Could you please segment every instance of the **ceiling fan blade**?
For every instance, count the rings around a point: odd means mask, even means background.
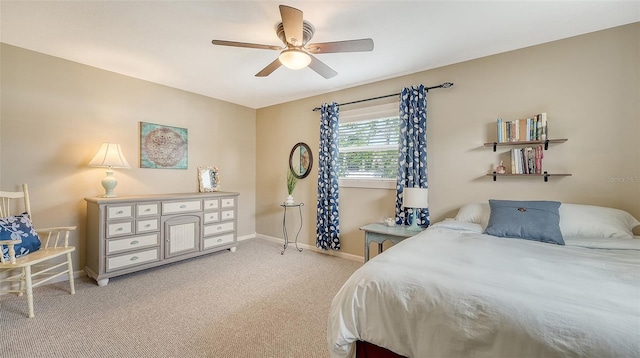
[[[304,47],[309,51],[314,54],[330,53],[351,52],[359,52],[372,51],[374,47],[373,39],[368,38],[362,39],[341,41],[310,44]]]
[[[248,48],[262,49],[277,50],[283,50],[284,48],[279,46],[265,45],[249,43],[239,42],[220,40],[212,40],[212,44],[217,45],[228,46]]]
[[[303,12],[298,9],[284,5],[279,5],[286,41],[290,44],[294,46],[303,46]]]
[[[269,75],[281,66],[281,63],[277,57],[273,62],[268,65],[254,76],[258,77],[265,77]]]
[[[315,57],[311,55],[310,54],[311,59],[311,63],[307,66],[319,74],[326,79],[332,78],[333,77],[339,74],[324,63]]]

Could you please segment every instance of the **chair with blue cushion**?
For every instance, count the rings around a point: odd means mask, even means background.
[[[26,292],[29,318],[34,317],[33,296],[33,288],[62,275],[68,275],[71,295],[75,293],[71,252],[76,248],[68,245],[70,232],[77,227],[59,227],[43,229],[35,229],[32,224],[30,204],[27,184],[22,184],[22,191],[14,192],[0,191],[0,294],[7,293],[16,293],[20,296]]]

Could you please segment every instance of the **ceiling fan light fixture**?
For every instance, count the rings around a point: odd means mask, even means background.
[[[308,54],[303,51],[296,49],[285,49],[279,56],[279,60],[282,64],[288,68],[296,70],[304,68],[308,66],[311,62],[311,58]]]

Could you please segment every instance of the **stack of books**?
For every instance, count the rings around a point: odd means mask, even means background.
[[[515,148],[511,150],[511,174],[542,174],[542,163],[544,155],[544,150],[542,145],[534,147]]]
[[[538,141],[542,140],[543,141],[548,138],[547,115],[546,113],[540,113],[529,118],[510,121],[503,121],[501,117],[497,119],[497,126],[498,142]]]

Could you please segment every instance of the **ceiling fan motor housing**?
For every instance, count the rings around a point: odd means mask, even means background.
[[[281,22],[277,25],[276,30],[278,38],[288,47],[290,46],[301,47],[305,46],[308,42],[313,36],[315,30],[312,24],[303,19],[303,36],[302,43],[293,44],[289,44],[286,39],[283,23]]]

